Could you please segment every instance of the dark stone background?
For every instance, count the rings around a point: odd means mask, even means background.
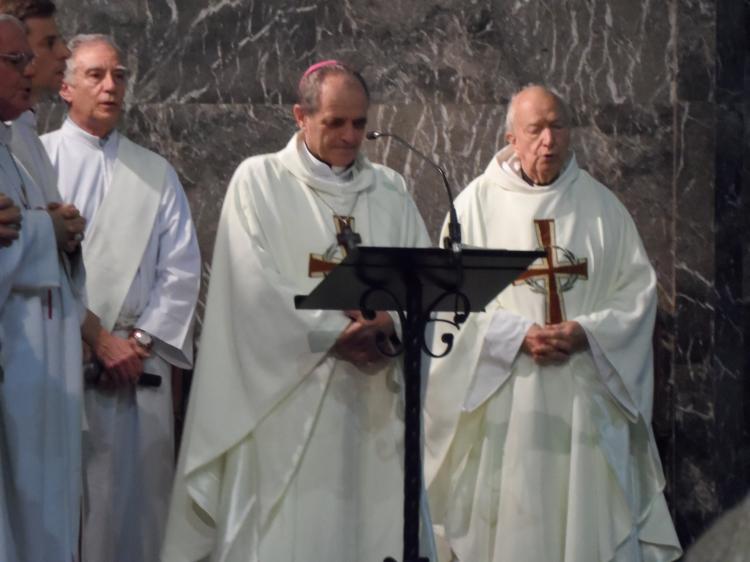
[[[399,133],[447,168],[457,190],[482,171],[502,142],[502,125],[509,96],[522,85],[535,81],[555,87],[570,103],[574,119],[574,146],[581,164],[618,194],[633,215],[658,273],[660,306],[656,336],[657,372],[654,425],[668,481],[668,495],[682,543],[689,545],[716,516],[740,502],[750,486],[750,346],[745,344],[750,328],[750,251],[747,246],[750,174],[750,61],[747,31],[750,27],[750,0],[400,0],[357,0],[310,2],[299,0],[59,0],[59,20],[64,33],[111,32],[125,51],[132,76],[123,128],[133,139],[165,155],[178,170],[190,199],[208,274],[214,235],[225,188],[235,167],[247,156],[281,149],[295,128],[290,115],[297,78],[310,63],[336,57],[359,67],[373,89],[372,126]],[[383,140],[367,146],[368,155],[405,173],[434,236],[446,210],[438,176],[395,144]],[[64,112],[58,104],[42,111],[44,130],[57,127]]]

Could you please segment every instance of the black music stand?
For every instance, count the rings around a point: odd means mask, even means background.
[[[429,562],[419,556],[419,506],[422,487],[421,426],[421,354],[423,350],[433,357],[442,357],[451,352],[453,337],[447,333],[440,339],[446,346],[442,353],[436,355],[425,340],[425,326],[434,319],[432,312],[454,312],[453,321],[445,320],[458,329],[471,311],[480,311],[536,259],[545,256],[544,252],[473,249],[465,249],[458,253],[438,248],[416,249],[359,246],[348,254],[308,296],[295,296],[296,309],[331,310],[361,309],[365,315],[372,317],[375,311],[392,311],[398,313],[401,322],[403,344],[395,352],[386,346],[383,334],[381,350],[388,355],[404,354],[405,404],[404,509],[403,562]],[[392,557],[385,562],[396,562]]]

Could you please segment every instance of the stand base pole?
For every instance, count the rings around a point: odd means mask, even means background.
[[[403,327],[404,347],[404,447],[404,507],[403,562],[430,562],[428,558],[419,556],[419,535],[420,519],[419,512],[422,488],[421,419],[421,358],[425,326],[424,317],[425,313],[421,310],[422,302],[422,290],[421,281],[417,278],[405,279],[407,286],[406,321]],[[397,562],[393,558],[389,557],[384,562]]]

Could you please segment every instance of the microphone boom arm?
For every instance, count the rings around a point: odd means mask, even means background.
[[[448,236],[443,240],[443,244],[446,249],[452,249],[455,254],[461,252],[461,232],[454,204],[452,192],[446,173],[443,168],[438,165],[420,151],[405,140],[397,135],[390,133],[374,130],[366,133],[366,138],[370,140],[375,140],[382,137],[390,137],[408,148],[440,173],[449,199],[449,215]]]

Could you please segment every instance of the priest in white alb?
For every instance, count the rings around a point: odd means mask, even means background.
[[[115,129],[123,107],[127,76],[119,49],[107,35],[79,35],[68,44],[72,53],[60,94],[69,107],[68,117],[60,129],[41,138],[57,171],[61,196],[74,202],[88,221],[83,248],[89,309],[101,319],[101,327],[87,372],[87,385],[84,397],[87,427],[84,436],[84,501],[82,538],[82,562],[156,560],[161,546],[174,467],[174,442],[171,383],[172,367],[189,368],[192,363],[192,326],[200,279],[200,256],[187,199],[174,169],[161,157],[129,140]]]
[[[361,152],[370,98],[363,77],[341,62],[327,61],[311,66],[301,79],[294,114],[299,130],[280,152],[249,158],[235,171],[224,202],[214,254],[205,321],[176,478],[162,561],[325,561],[381,560],[402,551],[403,432],[400,361],[384,357],[375,344],[376,333],[392,334],[394,327],[390,314],[381,312],[368,321],[357,311],[297,311],[294,306],[294,295],[308,294],[346,253],[345,242],[358,236],[364,246],[429,246],[428,234],[402,177],[391,169],[370,162]]]
[[[18,239],[0,251],[0,338],[3,377],[0,384],[0,451],[3,488],[4,526],[10,539],[3,541],[0,558],[5,561],[39,560],[69,562],[77,555],[81,468],[81,353],[80,330],[84,310],[73,280],[68,258],[75,259],[85,222],[71,205],[48,206],[47,194],[11,151],[11,127],[0,122],[0,184],[2,190],[23,212]],[[11,16],[3,14],[0,19],[0,118],[5,123],[16,118],[30,107],[32,56],[23,24]]]
[[[457,197],[456,204],[467,245],[512,250],[543,250],[546,254],[493,301],[485,313],[474,314],[458,334],[452,354],[433,362],[426,400],[426,477],[436,531],[442,541],[441,560],[467,562],[666,562],[679,558],[681,551],[663,494],[664,478],[651,427],[653,388],[652,338],[656,307],[656,278],[631,217],[612,192],[579,168],[570,148],[569,116],[561,100],[547,89],[533,85],[514,95],[508,110],[506,136],[509,144],[492,159],[486,170]]]

